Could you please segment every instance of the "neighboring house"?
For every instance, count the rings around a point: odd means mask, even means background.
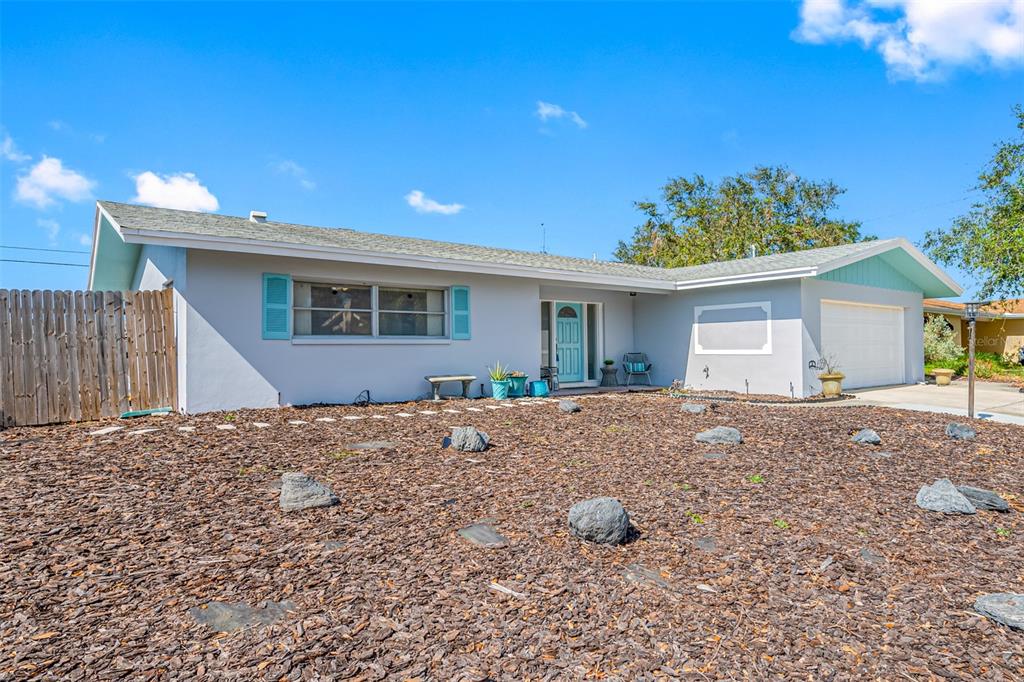
[[[602,361],[636,350],[649,354],[655,383],[665,385],[678,378],[695,388],[802,396],[820,392],[816,366],[822,353],[837,356],[850,388],[922,381],[922,297],[959,296],[962,288],[904,239],[892,239],[672,269],[659,268],[275,222],[255,211],[249,219],[100,201],[97,208],[89,287],[98,290],[174,288],[175,293],[181,406],[188,412],[322,402],[351,402],[366,388],[375,401],[398,401],[426,394],[426,374],[473,373],[484,387],[489,366],[498,361],[536,377],[542,366],[557,365],[561,386],[597,385]]]
[[[1024,345],[1024,299],[1012,299],[993,303],[982,307],[977,319],[975,333],[976,343],[976,350],[1014,357]],[[957,343],[966,348],[968,344],[967,322],[964,318],[964,304],[957,302],[925,299],[923,303],[924,312],[928,314],[941,314],[952,327]]]

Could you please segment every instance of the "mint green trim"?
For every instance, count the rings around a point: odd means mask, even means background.
[[[292,327],[291,323],[292,291],[292,283],[291,276],[286,274],[263,273],[262,296],[262,338],[270,340],[286,340],[291,338]]]
[[[170,407],[163,407],[161,408],[149,409],[143,410],[129,411],[121,414],[119,418],[131,418],[150,415],[170,413],[173,409]]]
[[[817,276],[818,279],[835,282],[918,293],[924,293],[923,288],[888,263],[883,257],[889,254],[880,254],[842,267]],[[914,260],[908,254],[907,259]]]
[[[142,248],[139,244],[126,244],[104,214],[100,213],[100,221],[96,249],[96,259],[91,280],[91,288],[95,291],[123,291],[131,288]]]

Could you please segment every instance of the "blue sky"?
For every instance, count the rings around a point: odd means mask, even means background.
[[[1011,106],[1024,98],[1024,0],[986,0],[923,10],[919,0],[899,0],[883,13],[853,0],[801,3],[574,4],[338,4],[0,3],[0,122],[4,143],[0,171],[0,245],[87,250],[95,198],[163,203],[239,215],[265,209],[272,219],[525,249],[540,249],[544,222],[549,252],[606,259],[640,220],[631,202],[655,197],[666,178],[700,172],[710,177],[743,172],[758,164],[785,164],[804,177],[833,180],[847,188],[839,215],[863,221],[866,233],[918,239],[969,207],[970,189],[997,141],[1014,135]],[[0,263],[0,288],[82,288],[86,269]],[[87,255],[1,249],[0,257],[86,263]]]

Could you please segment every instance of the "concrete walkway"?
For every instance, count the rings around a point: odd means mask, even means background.
[[[966,380],[959,380],[946,387],[928,384],[886,387],[850,391],[857,397],[843,404],[864,404],[923,411],[944,413],[962,416],[967,416],[968,384]],[[1024,425],[1024,394],[1016,387],[1005,383],[975,382],[975,414],[977,418],[1000,422]]]

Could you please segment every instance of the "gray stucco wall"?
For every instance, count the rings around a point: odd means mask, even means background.
[[[497,361],[539,378],[541,283],[529,279],[466,274],[427,270],[190,250],[187,257],[186,346],[188,385],[186,409],[191,412],[323,402],[350,402],[365,388],[376,401],[401,401],[423,396],[430,390],[423,378],[426,374],[469,373],[478,376],[471,395],[479,395],[481,382],[489,393],[488,367]],[[470,286],[472,338],[468,341],[367,339],[358,341],[312,343],[301,340],[262,340],[262,273],[286,273],[297,279],[419,286]],[[545,293],[566,300],[605,303],[606,340],[616,352],[628,350],[632,340],[632,305],[627,293],[566,287],[544,288]],[[457,392],[460,386],[448,385],[445,392]]]
[[[667,296],[637,295],[635,312],[637,349],[646,352],[654,365],[653,374],[655,383],[665,385],[680,378],[690,388],[719,389],[743,392],[749,388],[750,393],[792,394],[800,395],[801,377],[799,366],[801,344],[800,285],[798,281],[780,281],[678,292]],[[697,354],[693,334],[694,307],[701,306],[759,302],[771,302],[771,354],[748,355],[732,354]]]
[[[820,382],[817,378],[818,370],[808,369],[808,362],[821,358],[821,299],[868,304],[902,307],[904,320],[904,361],[905,383],[924,381],[923,336],[923,296],[919,293],[836,282],[813,278],[806,278],[801,281],[801,293],[803,316],[801,373],[805,394],[811,395],[820,392]]]
[[[157,245],[142,245],[131,284],[131,290],[160,290],[170,283],[174,290],[174,305],[178,379],[178,408],[185,409],[187,390],[187,335],[185,331],[187,323],[187,306],[184,295],[187,289],[187,250],[183,248]]]

